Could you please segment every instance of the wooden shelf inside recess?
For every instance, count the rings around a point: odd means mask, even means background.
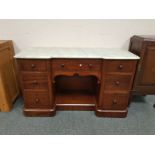
[[[58,110],[94,110],[96,103],[96,98],[95,94],[85,91],[81,91],[77,90],[79,91],[71,90],[73,91],[57,92],[56,94],[55,103],[56,101],[56,106]]]

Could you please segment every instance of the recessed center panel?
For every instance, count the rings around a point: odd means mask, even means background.
[[[78,76],[58,76],[55,78],[55,82],[56,100],[56,105],[72,105],[76,106],[76,104],[79,105],[89,105],[87,104],[93,105],[95,106],[98,89],[97,78],[93,76],[84,76],[86,77]]]

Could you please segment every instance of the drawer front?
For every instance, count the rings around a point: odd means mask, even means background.
[[[63,60],[58,59],[60,60],[53,60],[52,65],[53,70],[58,71],[56,70],[61,71],[100,71],[101,67],[101,60],[89,60],[87,59],[88,60],[83,59],[85,60],[81,59],[77,60],[78,59],[73,60],[75,59],[64,59],[66,60],[62,59]]]
[[[43,72],[47,71],[47,61],[45,60],[38,60],[30,59],[28,60],[18,60],[19,69],[22,71],[37,71],[35,72],[39,71],[37,72]]]
[[[23,82],[23,89],[35,89],[39,90],[40,89],[47,90],[48,92],[48,82],[47,81],[39,80],[35,80],[31,81],[27,81]]]
[[[22,75],[22,79],[23,89],[43,89],[48,90],[48,75],[45,73],[23,73]]]
[[[104,88],[106,92],[107,91],[129,91],[131,86],[131,82],[132,76],[128,75],[106,75],[105,84]]]
[[[112,72],[110,73],[117,72],[128,73],[132,73],[134,70],[136,63],[136,61],[128,60],[108,60],[110,61],[105,61],[105,66],[106,72]]]
[[[128,106],[129,95],[127,94],[119,94],[115,93],[117,94],[108,93],[104,93],[103,98],[103,105],[101,105],[102,109],[109,110],[125,110]]]
[[[24,104],[25,108],[40,108],[45,109],[50,107],[50,103],[49,96],[48,92],[41,92],[33,91],[35,92],[29,91],[24,91],[25,106]]]

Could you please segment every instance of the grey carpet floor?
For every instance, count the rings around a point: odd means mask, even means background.
[[[127,118],[102,118],[96,117],[93,111],[58,111],[56,117],[24,117],[22,113],[23,101],[21,98],[17,100],[12,111],[7,113],[0,112],[0,134],[3,135],[42,135],[76,135],[74,134],[81,135],[96,135],[100,134],[103,135],[107,134],[114,135],[129,135],[134,134],[132,135],[149,134],[155,134],[155,109],[152,107],[155,102],[155,96],[149,95],[144,97],[138,96],[134,97],[131,104],[129,108],[129,112]]]

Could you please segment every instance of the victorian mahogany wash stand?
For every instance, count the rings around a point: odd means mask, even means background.
[[[27,116],[54,116],[57,110],[93,110],[97,116],[106,117],[126,117],[128,110],[128,106],[130,101],[130,97],[135,73],[136,69],[137,61],[139,57],[129,51],[125,51],[116,49],[107,49],[85,48],[31,48],[15,55],[19,67],[20,75],[20,83],[21,83],[24,100],[24,114]]]

